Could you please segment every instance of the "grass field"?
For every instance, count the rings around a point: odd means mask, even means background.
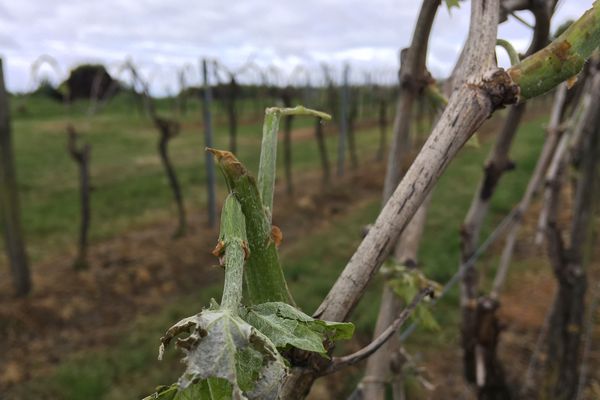
[[[122,231],[170,216],[175,217],[175,207],[157,151],[158,134],[149,119],[140,112],[130,98],[122,96],[111,101],[102,112],[90,118],[86,117],[87,103],[82,101],[66,109],[62,104],[35,97],[13,99],[13,126],[17,171],[22,204],[23,223],[31,257],[35,261],[47,256],[49,251],[60,252],[73,246],[77,235],[79,213],[78,182],[76,165],[66,151],[66,125],[72,123],[75,127],[92,146],[91,164],[92,198],[92,222],[90,236],[92,241],[109,238]],[[180,180],[187,208],[191,211],[201,209],[206,201],[203,128],[198,101],[188,104],[189,111],[181,118],[182,128],[181,134],[170,142],[170,153]],[[238,156],[253,170],[257,168],[263,116],[254,114],[254,108],[246,104],[240,116]],[[293,150],[293,166],[298,171],[317,167],[318,155],[315,141],[311,138],[295,142]],[[219,106],[214,106],[215,123],[214,147],[227,149],[228,141],[227,126]],[[359,141],[362,150],[375,152],[376,143],[371,136],[360,136]],[[159,111],[164,115],[172,114],[172,101],[167,99],[158,102]],[[336,147],[335,135],[327,137],[331,163],[334,167]],[[309,118],[295,118],[294,127],[313,127],[313,120]],[[18,112],[23,104],[27,112]]]
[[[28,115],[15,112],[13,123],[18,174],[21,193],[23,222],[33,262],[72,249],[76,236],[78,216],[77,178],[75,166],[66,153],[64,126],[71,121],[92,145],[93,219],[92,242],[99,242],[150,222],[174,218],[175,213],[171,197],[155,148],[156,134],[148,119],[138,113],[123,97],[89,121],[85,116],[86,104],[77,104],[70,111],[41,99],[27,99]],[[14,389],[11,398],[106,399],[132,399],[148,393],[157,385],[173,382],[181,371],[174,351],[161,363],[156,361],[157,342],[164,329],[180,318],[197,312],[200,304],[207,304],[209,297],[220,297],[220,289],[217,285],[204,288],[198,293],[184,294],[155,314],[138,317],[109,348],[92,349],[69,356],[46,375]],[[309,312],[315,309],[360,241],[359,228],[374,220],[380,207],[379,193],[374,193],[372,197],[353,206],[352,212],[339,215],[302,239],[282,245],[282,258],[294,297],[302,308]],[[489,135],[483,134],[480,148],[466,148],[452,164],[435,189],[420,256],[421,265],[429,277],[444,282],[457,270],[459,256],[459,228],[479,180],[484,159],[493,141]],[[512,154],[518,168],[503,178],[500,191],[494,198],[484,235],[508,212],[521,196],[544,138],[542,117],[525,122],[520,130]],[[187,207],[198,212],[205,204],[203,139],[199,111],[193,111],[184,116],[182,135],[172,141],[171,153],[181,180]],[[458,336],[456,297],[454,292],[435,308],[435,316],[443,328],[441,332],[419,332],[410,339],[409,346],[430,351],[455,344]],[[380,283],[378,278],[354,313],[352,320],[357,326],[357,339],[363,343],[368,339],[377,314]],[[258,121],[242,125],[239,131],[239,156],[252,170],[256,170],[261,129]],[[297,173],[318,169],[318,155],[313,138],[294,143],[294,167]],[[360,131],[357,136],[362,162],[370,162],[377,146],[376,128]],[[216,146],[224,148],[227,142],[226,127],[222,118],[217,118]],[[335,160],[336,141],[333,135],[327,138],[332,165]],[[497,256],[493,253],[484,257],[482,264],[493,268]],[[312,120],[296,119],[296,127],[312,126]],[[350,384],[355,377],[351,372],[342,378]],[[282,200],[275,199],[275,207],[285,207]],[[166,100],[160,103],[164,111],[170,106]],[[17,107],[21,99],[13,99],[13,109]]]

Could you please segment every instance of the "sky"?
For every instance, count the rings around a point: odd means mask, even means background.
[[[313,82],[322,79],[321,64],[327,63],[338,80],[345,64],[350,65],[351,79],[385,83],[395,82],[398,63],[398,51],[409,44],[421,2],[416,0],[305,0],[299,1],[247,0],[243,1],[203,0],[192,1],[178,0],[28,0],[22,1],[0,0],[0,56],[4,61],[5,79],[9,91],[27,91],[35,88],[41,78],[45,77],[56,83],[63,80],[74,66],[86,62],[104,63],[112,75],[125,80],[130,78],[119,68],[127,58],[131,59],[151,86],[151,93],[158,95],[173,94],[179,90],[178,72],[184,70],[188,84],[199,83],[199,59],[204,58],[215,59],[234,72],[250,61],[264,69],[269,69],[273,80],[279,83],[304,83],[308,74]],[[433,27],[428,56],[428,67],[435,77],[445,77],[453,66],[467,34],[470,5],[467,1],[450,11],[444,6],[439,10]],[[531,36],[531,29],[510,16],[499,28],[498,37],[509,40],[520,51],[526,50]],[[561,0],[552,25],[553,29],[568,19],[575,19],[592,5],[593,0]],[[56,69],[44,61],[33,75],[32,66],[44,54],[56,60]],[[241,81],[259,80],[259,74],[248,68],[240,77]],[[530,22],[534,20],[529,12],[523,11],[518,15]],[[509,61],[499,49],[499,63],[504,66]]]

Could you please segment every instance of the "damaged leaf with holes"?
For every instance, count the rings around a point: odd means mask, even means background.
[[[177,346],[184,352],[185,371],[178,381],[178,388],[173,397],[185,399],[186,393],[205,390],[206,386],[216,385],[224,395],[224,399],[277,399],[279,388],[287,373],[287,365],[271,340],[241,318],[239,314],[241,306],[244,262],[247,257],[247,245],[245,220],[240,204],[234,195],[230,194],[225,201],[221,219],[220,250],[225,268],[225,281],[222,301],[220,306],[213,301],[210,307],[193,316],[183,319],[171,327],[161,339],[158,359],[161,359],[166,346],[175,338]],[[163,396],[158,392],[154,394],[155,398],[168,398],[172,390]],[[230,386],[224,387],[221,382],[225,382]]]
[[[237,316],[227,310],[205,310],[197,315],[184,319],[169,329],[162,339],[161,352],[172,340],[181,334],[188,334],[183,338],[177,339],[177,345],[185,354],[186,369],[178,383],[180,389],[185,389],[196,383],[209,378],[221,378],[230,383],[230,399],[276,399],[279,386],[286,374],[287,368],[284,360],[277,351],[274,344],[264,335]]]
[[[438,297],[442,289],[440,284],[427,278],[420,270],[401,265],[393,261],[388,261],[382,269],[382,273],[388,277],[387,283],[394,291],[405,303],[409,303],[414,296],[421,290],[430,286],[434,291],[432,298]],[[421,325],[427,329],[432,331],[436,331],[440,329],[439,325],[430,311],[428,303],[421,303],[416,308],[414,313],[410,318],[420,321]]]
[[[250,307],[243,317],[246,321],[266,336],[279,348],[295,347],[299,349],[318,353],[326,356],[327,352],[323,344],[323,342],[350,339],[354,332],[354,325],[350,323],[331,322],[314,319],[292,306],[281,302],[269,302]]]

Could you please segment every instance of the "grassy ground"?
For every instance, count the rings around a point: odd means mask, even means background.
[[[17,172],[22,204],[23,223],[31,257],[35,261],[48,256],[50,250],[59,253],[73,246],[77,235],[79,213],[77,168],[66,152],[66,125],[71,122],[92,146],[91,164],[92,200],[92,221],[90,235],[92,241],[109,238],[120,232],[157,220],[175,216],[174,204],[156,148],[158,135],[148,118],[142,115],[129,97],[123,96],[117,98],[98,114],[90,118],[86,116],[87,102],[77,103],[67,109],[61,104],[34,97],[13,99],[13,125]],[[183,128],[179,136],[170,142],[170,152],[189,210],[200,210],[206,203],[203,131],[198,102],[190,102],[188,107],[190,111],[181,118]],[[249,104],[245,104],[240,119],[238,156],[254,171],[258,163],[262,118]],[[294,169],[301,170],[318,165],[318,155],[312,135],[308,140],[296,141],[293,149]],[[227,126],[219,107],[214,105],[215,117],[214,147],[227,149],[228,141]],[[372,137],[363,135],[359,139],[360,148],[376,151]],[[294,127],[312,127],[313,121],[308,118],[295,118]],[[159,110],[166,115],[171,114],[171,101],[164,100],[159,103]],[[330,159],[335,160],[335,138],[332,134],[328,140]]]
[[[59,106],[32,104],[35,115],[14,117],[14,125],[18,170],[22,192],[24,224],[35,260],[47,256],[49,244],[59,253],[69,248],[76,234],[78,210],[75,166],[66,156],[64,126],[67,121],[73,121],[93,146],[94,218],[92,238],[97,241],[152,220],[171,218],[173,214],[172,202],[155,150],[156,134],[148,121],[139,115],[127,104],[118,104],[89,122],[81,115],[85,105],[72,118]],[[157,340],[165,329],[180,318],[194,313],[212,297],[220,297],[219,286],[209,286],[194,294],[184,294],[155,315],[139,317],[114,344],[69,356],[47,375],[14,389],[14,398],[102,399],[132,399],[150,392],[155,385],[173,382],[181,371],[173,351],[163,363],[156,362]],[[303,239],[282,245],[282,257],[293,294],[300,306],[307,311],[315,309],[360,241],[359,233],[362,226],[374,220],[380,206],[379,194],[374,192],[372,197],[353,206],[352,210],[325,222]],[[485,134],[480,148],[466,148],[451,165],[435,190],[420,255],[422,266],[429,277],[444,282],[456,271],[459,257],[459,228],[481,174],[481,167],[492,141]],[[525,123],[517,137],[513,153],[518,168],[503,179],[500,191],[493,201],[484,236],[521,196],[543,140],[542,118]],[[185,119],[182,136],[174,140],[171,148],[190,208],[200,209],[204,203],[202,138],[200,124],[192,114]],[[458,317],[455,292],[435,308],[436,317],[443,328],[440,332],[416,332],[409,343],[410,347],[430,352],[456,345]],[[380,282],[378,277],[351,319],[357,326],[357,339],[363,343],[368,339],[377,314]],[[253,168],[257,163],[259,126],[255,123],[242,126],[240,134],[240,157]],[[295,167],[298,171],[317,165],[318,155],[313,140],[297,142],[294,147]],[[376,131],[368,130],[360,133],[358,142],[362,160],[370,158],[376,146]],[[222,123],[217,134],[217,145],[225,148],[227,137]],[[348,389],[357,374],[349,373],[342,379]],[[483,265],[494,265],[495,255],[491,254],[483,259]],[[335,148],[334,137],[329,137],[329,148],[333,161]]]

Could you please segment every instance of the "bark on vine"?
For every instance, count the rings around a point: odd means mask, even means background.
[[[176,203],[178,214],[178,226],[173,234],[173,238],[178,238],[185,234],[187,223],[186,215],[181,188],[174,168],[168,153],[168,145],[170,140],[178,135],[181,127],[179,122],[159,116],[157,112],[154,104],[148,92],[148,86],[139,75],[135,67],[129,63],[127,67],[129,68],[133,76],[135,82],[139,82],[142,88],[141,97],[145,108],[159,134],[159,139],[157,145],[159,155],[167,176],[168,181]]]
[[[592,201],[597,190],[599,173],[598,156],[600,148],[600,74],[596,72],[593,78],[591,93],[593,97],[592,104],[586,117],[581,164],[577,183],[569,232],[569,242],[565,241],[559,217],[562,187],[566,165],[562,166],[559,178],[552,187],[551,204],[546,233],[548,253],[553,271],[558,283],[558,289],[555,305],[552,311],[548,336],[548,361],[546,365],[548,396],[560,400],[573,399],[577,392],[581,351],[581,343],[585,305],[585,296],[587,284],[585,265],[585,254],[587,245],[589,245],[591,216],[593,205]]]
[[[506,399],[511,397],[501,363],[496,354],[500,333],[500,324],[497,320],[497,314],[500,304],[497,298],[479,297],[479,280],[475,262],[469,262],[479,244],[481,230],[487,215],[492,197],[503,174],[513,169],[515,165],[509,158],[510,149],[526,107],[525,103],[520,103],[511,107],[495,144],[484,166],[484,173],[476,191],[460,231],[461,247],[460,273],[461,277],[461,330],[463,353],[464,374],[467,381],[476,386],[481,399]],[[522,5],[529,7],[535,17],[535,27],[532,42],[524,57],[528,57],[545,46],[548,41],[550,22],[549,4],[545,1],[537,1]]]
[[[394,133],[391,150],[389,154],[383,198],[383,203],[387,202],[391,194],[390,185],[397,186],[400,179],[403,158],[411,150],[402,146],[408,146],[412,116],[412,107],[416,98],[423,89],[423,83],[427,84],[425,63],[429,37],[435,16],[440,4],[440,0],[425,0],[422,4],[411,45],[404,53],[406,58],[401,62],[399,74],[400,90],[394,125]],[[400,349],[400,341],[396,336],[387,343],[369,359],[364,377],[358,388],[363,398],[376,400],[384,398],[386,385],[394,380],[392,368],[392,356]],[[426,201],[413,218],[399,239],[396,247],[395,256],[396,260],[404,265],[411,265],[416,266],[417,254],[426,217],[428,201]],[[393,320],[402,306],[401,301],[390,286],[386,284],[383,292],[377,321],[374,333],[374,338],[378,336]],[[380,119],[385,118],[385,114],[381,115],[381,110],[385,111],[385,101],[380,103]],[[400,385],[395,385],[397,390],[401,390]]]
[[[369,281],[395,245],[400,234],[424,200],[450,161],[475,131],[497,107],[515,102],[518,91],[506,73],[494,68],[494,49],[496,30],[489,28],[497,26],[499,6],[497,1],[484,3],[472,2],[472,21],[465,63],[469,64],[471,73],[467,85],[459,84],[439,122],[412,165],[384,207],[375,223],[351,259],[315,315],[330,317],[335,320],[345,320],[362,295]],[[319,366],[313,365],[309,368],[297,368],[286,382],[284,389],[289,398],[302,398],[308,391],[318,372]]]
[[[79,135],[70,124],[67,128],[68,140],[67,148],[70,155],[77,164],[79,172],[80,192],[80,199],[81,215],[78,245],[78,253],[74,263],[74,269],[83,269],[87,268],[87,254],[88,236],[91,216],[90,197],[91,190],[89,168],[91,149],[91,145],[85,142],[78,147]]]
[[[29,270],[29,264],[20,219],[20,207],[13,149],[8,96],[5,86],[2,59],[0,59],[0,222],[2,223],[5,246],[16,295],[21,296],[27,295],[31,289],[31,280]]]

